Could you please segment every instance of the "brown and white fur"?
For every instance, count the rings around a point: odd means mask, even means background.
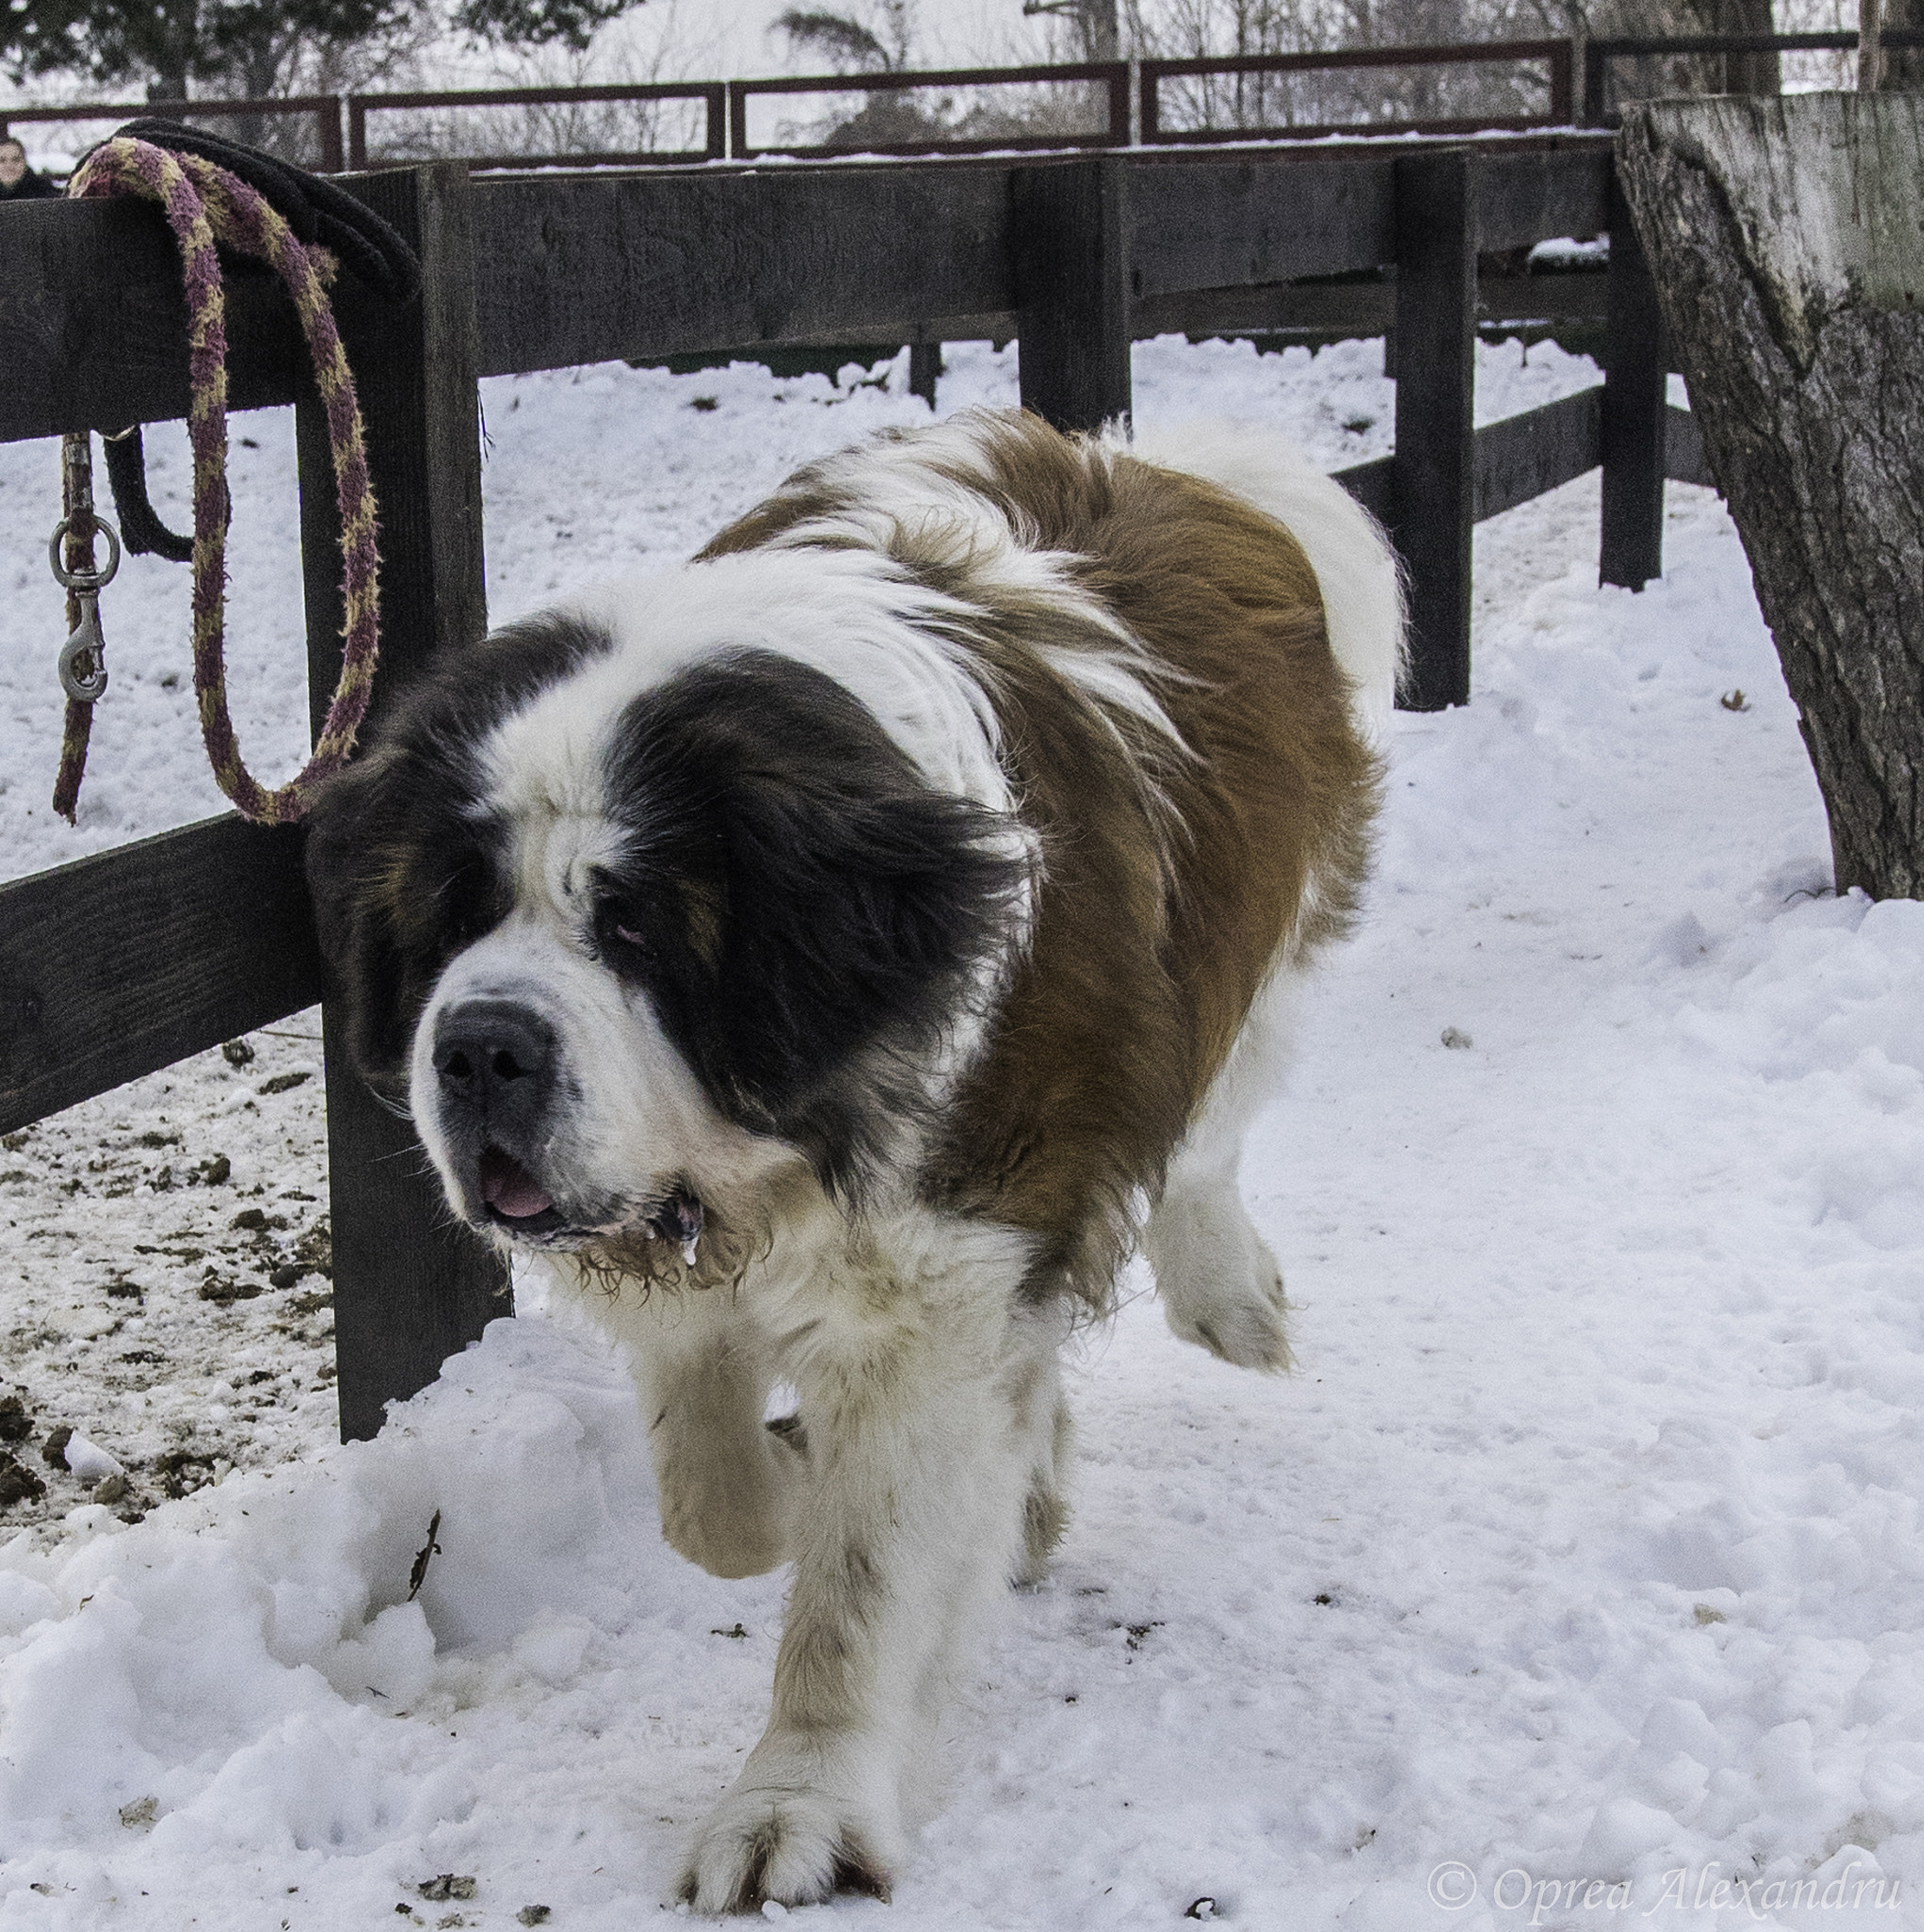
[[[767,1733],[691,1842],[679,1891],[705,1913],[887,1887],[907,1853],[919,1770],[972,1629],[1009,1579],[1039,1577],[1065,1520],[1059,1347],[1077,1320],[1104,1312],[1120,1262],[1146,1252],[1174,1332],[1242,1366],[1286,1367],[1282,1278],[1236,1191],[1243,1130],[1273,1087],[1302,969],[1355,908],[1402,641],[1397,569],[1377,529],[1337,487],[1266,439],[1216,425],[1124,447],[1058,435],[1030,417],[976,413],[875,441],[804,469],[678,572],[603,586],[458,656],[418,686],[316,812],[308,860],[327,953],[365,1072],[406,1101],[457,1213],[499,1241],[549,1254],[565,1286],[632,1352],[671,1543],[718,1575],[794,1567]],[[796,1415],[763,1424],[778,1382],[800,1391]]]

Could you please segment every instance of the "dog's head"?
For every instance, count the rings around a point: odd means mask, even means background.
[[[647,600],[631,593],[598,615],[551,615],[515,625],[440,663],[397,705],[362,757],[324,789],[308,825],[307,870],[332,986],[360,1073],[408,1108],[457,1213],[500,1239],[572,1251],[654,1235],[685,1248],[710,1208],[778,1164],[804,1162],[831,1193],[857,1191],[891,1158],[998,953],[1026,873],[1000,813],[932,783],[903,735],[821,664],[768,645],[768,613],[731,628],[711,608],[697,634],[661,642]]]

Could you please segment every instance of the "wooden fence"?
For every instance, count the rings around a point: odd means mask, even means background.
[[[474,178],[456,161],[347,180],[420,249],[424,293],[397,314],[343,276],[336,306],[366,412],[371,469],[382,509],[384,646],[376,714],[435,648],[470,646],[486,632],[477,379],[604,360],[832,340],[1018,339],[1021,401],[1069,429],[1128,412],[1132,329],[1156,303],[1228,307],[1304,278],[1395,267],[1396,453],[1341,479],[1385,520],[1411,573],[1418,708],[1469,697],[1470,531],[1475,522],[1602,464],[1602,575],[1635,588],[1660,570],[1664,475],[1700,473],[1681,412],[1669,410],[1654,294],[1614,186],[1608,141],[1592,136],[1450,149],[1413,144],[853,165]],[[324,994],[295,829],[254,827],[228,814],[0,887],[0,1130],[8,1130],[312,1004]],[[153,208],[127,201],[50,202],[9,208],[0,233],[0,441],[183,417],[188,402],[184,314],[174,246]],[[508,1303],[499,1260],[447,1217],[407,1126],[380,1108],[349,1072],[331,1004],[323,1021],[341,1431],[363,1437]],[[1478,257],[1557,235],[1610,232],[1608,379],[1601,389],[1471,431]],[[340,663],[334,496],[325,425],[290,309],[267,277],[229,283],[232,407],[295,406],[310,691],[317,724]]]

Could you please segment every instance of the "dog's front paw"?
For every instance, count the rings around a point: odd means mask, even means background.
[[[899,1827],[838,1787],[840,1781],[798,1764],[759,1766],[752,1758],[741,1777],[696,1832],[676,1895],[701,1913],[753,1912],[770,1899],[788,1906],[820,1903],[838,1891],[857,1891],[886,1900],[901,1850]]]
[[[1285,1324],[1288,1307],[1280,1270],[1270,1251],[1233,1198],[1164,1203],[1148,1225],[1145,1243],[1155,1273],[1169,1327],[1180,1339],[1196,1343],[1232,1365],[1271,1372],[1286,1371],[1291,1365]]]
[[[1279,1269],[1267,1255],[1262,1256],[1267,1267],[1231,1293],[1220,1292],[1182,1301],[1166,1300],[1166,1315],[1170,1328],[1180,1339],[1198,1344],[1229,1364],[1272,1373],[1285,1371],[1293,1365],[1286,1334],[1287,1303]]]

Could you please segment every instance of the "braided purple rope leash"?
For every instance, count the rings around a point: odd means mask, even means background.
[[[81,199],[130,194],[158,202],[181,250],[189,328],[190,441],[193,458],[192,643],[194,684],[204,741],[218,784],[244,818],[285,824],[304,816],[319,785],[347,761],[368,706],[378,652],[376,509],[369,477],[359,405],[325,292],[336,264],[327,250],[303,246],[277,210],[235,175],[196,156],[179,155],[128,137],[115,137],[91,151],[69,185],[69,194]],[[341,675],[310,761],[278,791],[261,787],[241,759],[229,711],[224,663],[226,358],[224,290],[216,241],[273,265],[294,300],[325,409],[340,521],[345,619]],[[72,710],[64,769],[72,762]]]

